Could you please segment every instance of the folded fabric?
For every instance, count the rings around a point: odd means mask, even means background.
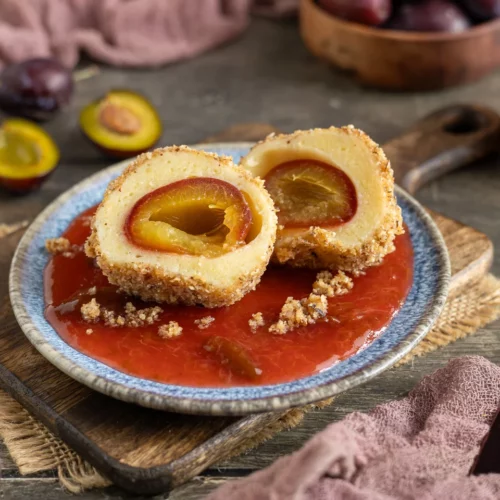
[[[119,66],[154,66],[194,56],[233,38],[241,33],[249,24],[249,14],[254,0],[0,0],[0,68],[6,64],[35,57],[57,57],[65,66],[72,67],[78,63],[80,52],[84,51],[96,60]],[[255,0],[255,8],[262,14],[286,14],[295,8],[298,0]]]
[[[228,482],[211,494],[207,500],[223,500],[234,498],[241,500],[374,500],[414,499],[425,500],[494,500],[500,498],[500,474],[467,476],[500,403],[500,368],[481,357],[471,356],[453,360],[444,368],[423,379],[405,399],[382,405],[367,414],[353,413],[340,422],[331,425],[315,436],[301,449],[295,453],[281,458],[269,467],[242,479]]]

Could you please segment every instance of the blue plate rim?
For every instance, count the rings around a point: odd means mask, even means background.
[[[216,415],[241,415],[260,412],[284,410],[292,407],[311,403],[328,398],[367,381],[395,364],[415,346],[428,332],[439,315],[446,301],[451,273],[449,257],[442,235],[427,211],[411,196],[396,185],[396,196],[412,209],[425,228],[432,242],[440,268],[437,276],[436,289],[432,302],[422,314],[416,326],[395,346],[375,360],[347,375],[307,388],[291,390],[287,393],[253,397],[227,399],[221,396],[239,388],[187,388],[202,395],[206,393],[220,393],[219,398],[175,395],[168,389],[183,387],[154,382],[164,390],[148,390],[131,387],[122,381],[116,381],[113,371],[119,374],[119,379],[145,381],[140,378],[125,374],[102,363],[92,360],[103,367],[108,376],[99,375],[62,353],[52,345],[34,323],[23,298],[22,277],[26,253],[32,241],[45,222],[59,210],[60,206],[100,180],[121,171],[132,160],[125,160],[100,171],[83,180],[59,196],[37,216],[20,240],[12,261],[9,279],[9,288],[11,303],[17,320],[24,333],[37,350],[48,360],[66,374],[91,388],[114,398],[152,408],[191,414]],[[219,150],[248,150],[254,143],[252,142],[200,144],[193,146],[198,149]],[[65,344],[77,359],[81,356],[92,359]],[[256,392],[261,388],[277,388],[287,384],[277,384],[270,386],[258,386]],[[299,380],[307,380],[313,376]]]

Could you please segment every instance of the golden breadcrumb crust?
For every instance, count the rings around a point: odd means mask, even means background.
[[[161,338],[166,339],[172,339],[180,336],[183,332],[183,328],[175,321],[171,321],[167,324],[161,325],[158,330],[158,334]]]
[[[316,275],[316,280],[313,284],[313,291],[305,299],[297,300],[292,297],[288,297],[280,312],[278,321],[270,326],[269,331],[274,334],[282,335],[301,327],[316,323],[320,320],[325,318],[328,312],[328,298],[347,294],[354,286],[351,278],[342,271],[338,271],[334,277],[329,271],[322,271]]]
[[[235,282],[228,286],[213,285],[196,276],[189,276],[166,270],[160,266],[143,263],[116,263],[101,250],[96,224],[99,213],[99,207],[91,223],[92,232],[85,245],[85,252],[88,257],[95,258],[97,264],[111,283],[119,286],[125,293],[138,296],[147,301],[163,302],[171,304],[202,305],[208,308],[227,306],[239,301],[245,294],[255,289],[268,264],[273,251],[276,236],[274,230],[265,250],[249,272],[240,274]],[[233,164],[232,159],[228,157],[191,149],[186,146],[173,146],[159,149],[139,155],[125,170],[119,177],[110,183],[100,206],[102,206],[114,192],[120,191],[125,180],[150,160],[167,152],[185,152],[202,157],[208,156],[216,160],[222,168],[237,170],[239,175],[247,182],[256,185],[264,194],[269,211],[266,215],[274,226],[277,227],[277,220],[272,199],[264,188],[262,180],[255,178],[243,168]],[[210,265],[210,258],[199,257],[199,266]]]
[[[316,227],[311,227],[307,229],[288,229],[278,225],[276,244],[272,259],[274,263],[285,264],[295,267],[305,267],[315,269],[335,269],[347,271],[356,275],[361,273],[365,268],[377,265],[381,263],[385,255],[395,250],[394,241],[395,236],[404,233],[402,215],[394,194],[394,176],[390,163],[382,149],[367,134],[351,125],[339,128],[331,127],[327,130],[353,137],[361,142],[362,146],[369,150],[372,157],[372,161],[381,179],[386,209],[383,219],[373,231],[369,238],[355,246],[346,246],[336,236],[335,229]],[[242,159],[241,164],[245,165],[245,159],[252,154],[253,149],[268,142],[285,139],[288,145],[298,137],[324,132],[324,129],[313,129],[304,131],[299,130],[289,135],[283,134],[271,134],[265,139],[256,144],[248,156]]]

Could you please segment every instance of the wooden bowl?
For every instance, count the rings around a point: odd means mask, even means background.
[[[490,72],[500,65],[500,52],[498,45],[500,38],[500,19],[481,24],[461,33],[421,33],[379,29],[345,21],[332,16],[316,4],[315,0],[300,0],[301,35],[306,45],[312,53],[342,69],[352,71],[361,83],[381,88],[396,90],[425,90],[440,89],[477,80]]]

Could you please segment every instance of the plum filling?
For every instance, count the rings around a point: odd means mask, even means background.
[[[197,177],[178,181],[158,189],[146,195],[135,204],[126,222],[126,234],[130,241],[136,245],[147,249],[167,252],[214,257],[227,253],[244,244],[252,226],[252,212],[242,192],[233,185],[221,180],[212,178]]]
[[[315,226],[334,227],[346,223],[354,217],[357,209],[357,197],[355,188],[349,177],[338,168],[315,160],[296,160],[280,164],[274,168],[265,176],[265,184],[279,210],[278,215],[279,223],[287,227],[298,228]]]

